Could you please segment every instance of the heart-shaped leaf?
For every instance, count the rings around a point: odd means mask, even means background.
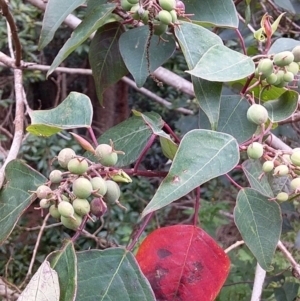
[[[192,300],[211,301],[215,300],[228,275],[230,267],[230,262],[226,254],[210,236],[201,229],[191,225],[176,225],[171,227],[161,228],[156,230],[149,235],[142,243],[136,255],[137,260],[143,272],[148,279],[155,293],[157,300],[171,301],[175,300],[188,301]]]
[[[290,51],[295,47],[300,45],[300,42],[297,40],[289,38],[277,38],[270,48],[268,52],[268,54],[275,54],[284,51]]]
[[[263,195],[256,190],[250,188],[246,188],[239,191],[235,208],[234,209],[234,216],[235,222],[245,242],[255,257],[262,268],[268,271],[272,269],[271,264],[274,253],[281,234],[282,222],[281,214],[279,206],[276,202],[269,200],[267,196]]]
[[[239,153],[237,141],[231,136],[227,134],[205,130],[192,130],[184,136],[180,144],[168,174],[159,187],[154,196],[142,213],[142,217],[169,204],[190,192],[192,190],[211,179],[219,176],[228,172],[235,167],[239,160]]]

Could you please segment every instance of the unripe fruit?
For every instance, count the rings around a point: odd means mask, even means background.
[[[165,23],[157,22],[159,23],[154,23],[154,35],[160,36],[166,32],[168,28],[168,25],[164,24]]]
[[[49,211],[50,215],[54,218],[59,219],[61,216],[59,212],[57,207],[55,206],[57,205],[51,205],[49,209]]]
[[[121,0],[121,7],[126,11],[130,11],[130,10],[132,6],[132,4],[126,0]]]
[[[277,75],[274,73],[273,73],[267,77],[266,80],[268,83],[272,85],[272,84],[276,83],[277,79]]]
[[[74,209],[71,203],[64,201],[63,201],[58,204],[58,210],[61,216],[68,217],[72,217],[74,214]]]
[[[80,226],[82,221],[82,217],[78,215],[75,213],[73,218],[61,216],[61,218],[60,218],[62,223],[66,228],[74,230],[77,230],[79,226]]]
[[[46,199],[51,197],[52,193],[52,192],[51,188],[45,185],[42,185],[37,188],[36,192],[35,192],[38,198],[42,199],[46,198]]]
[[[106,203],[101,199],[103,198],[96,198],[92,200],[90,204],[91,210],[90,210],[92,214],[96,216],[96,217],[100,217],[105,214],[106,210],[107,212],[107,207]]]
[[[280,192],[276,197],[277,201],[282,202],[287,201],[289,197],[289,195],[285,192]]]
[[[267,173],[272,171],[274,168],[274,162],[272,161],[266,161],[263,163],[262,170]]]
[[[287,66],[286,65],[286,70],[293,73],[294,75],[298,75],[297,74],[299,71],[299,67],[298,63],[294,62],[292,62],[292,63]]]
[[[273,59],[274,63],[275,64],[280,67],[283,67],[288,65],[294,61],[294,56],[292,52],[288,51],[284,51],[276,54],[275,55]]]
[[[78,215],[83,216],[89,213],[90,211],[90,205],[88,201],[89,200],[76,198],[73,202],[73,207],[75,211]]]
[[[262,157],[263,153],[263,145],[257,142],[253,142],[253,143],[249,145],[247,149],[247,153],[249,157],[249,158],[254,159],[258,159]]]
[[[46,209],[50,207],[51,204],[50,204],[49,200],[45,199],[41,199],[39,203],[39,205],[42,209]]]
[[[178,18],[177,17],[177,12],[175,10],[171,10],[169,13],[171,14],[172,18],[172,23],[173,23],[177,22]]]
[[[288,71],[289,72],[286,72],[283,76],[283,80],[286,82],[290,82],[294,80],[294,75],[293,73]]]
[[[300,166],[300,151],[294,151],[290,157],[291,160],[294,165],[299,166]]]
[[[270,76],[273,72],[273,61],[267,58],[260,60],[260,61],[257,68],[258,68],[258,73],[261,74],[265,77],[266,77]]]
[[[289,171],[288,167],[285,165],[278,165],[280,166],[275,167],[273,175],[276,176],[283,176],[288,175]]]
[[[290,186],[292,190],[295,190],[300,188],[300,178],[298,177],[296,178],[295,178],[290,182]]]
[[[112,147],[110,145],[104,144],[99,144],[96,149],[95,154],[100,163],[104,166],[109,167],[114,165],[117,163],[118,157],[117,153],[113,151]]]
[[[59,153],[57,157],[58,159],[58,161],[61,167],[66,169],[69,161],[76,156],[76,154],[74,150],[70,148],[63,148]]]
[[[91,194],[93,189],[92,186],[91,182],[87,179],[85,178],[79,178],[74,181],[72,186],[73,190],[73,192],[76,196],[78,198],[84,199],[88,198]]]
[[[286,154],[285,153],[282,157],[283,160],[281,160],[287,163],[292,163],[291,158],[290,160],[290,155]]]
[[[116,182],[109,180],[106,181],[107,187],[107,191],[105,195],[104,196],[104,200],[109,203],[114,203],[119,199],[121,192],[119,186]]]
[[[62,176],[62,172],[59,170],[53,170],[49,175],[49,179],[52,183],[57,184],[61,182],[63,178]]]
[[[90,181],[92,185],[94,191],[95,190],[97,191],[95,192],[101,195],[104,196],[107,191],[107,187],[106,182],[102,177],[95,177],[90,180]]]
[[[133,5],[138,4],[139,0],[127,0],[129,3]]]
[[[74,158],[70,160],[68,164],[68,169],[71,173],[75,174],[79,174],[80,175],[86,172],[89,166],[87,160],[85,159]]]
[[[268,118],[268,112],[264,106],[258,104],[254,104],[250,106],[247,112],[247,119],[251,122],[256,123],[254,124],[260,125],[266,122]]]
[[[70,202],[70,199],[66,196],[62,194],[61,197],[62,201]]]
[[[176,6],[176,0],[159,0],[159,4],[162,9],[165,10],[169,11],[173,10]]]
[[[274,83],[272,84],[276,86],[277,85],[281,84],[283,82],[283,78],[284,72],[283,70],[278,70],[277,74],[276,72],[277,77],[277,81]]]
[[[296,46],[292,51],[292,52],[294,56],[294,62],[300,62],[300,46]]]
[[[158,15],[159,20],[164,24],[169,25],[172,23],[172,16],[169,12],[165,10],[161,10]]]

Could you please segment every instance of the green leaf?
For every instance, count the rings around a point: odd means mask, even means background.
[[[257,126],[249,121],[246,117],[247,112],[249,105],[247,101],[243,98],[238,95],[225,95],[227,96],[222,96],[221,101],[221,107],[218,127],[217,131],[226,133],[232,135],[236,140],[237,138],[238,143],[242,143],[248,140],[256,132]]]
[[[54,134],[62,130],[78,128],[85,127],[87,128],[91,126],[92,121],[93,113],[92,105],[90,99],[86,95],[76,92],[71,92],[65,100],[59,105],[53,109],[47,110],[40,110],[32,111],[30,114],[32,124],[28,126],[26,130],[31,133],[36,135],[49,136]]]
[[[288,118],[296,111],[298,103],[298,99],[299,95],[297,92],[290,90],[282,94],[279,98],[280,99],[268,101],[263,104],[266,108],[268,110],[268,114],[270,119],[273,123],[282,121]]]
[[[38,50],[42,50],[53,38],[56,31],[70,13],[79,6],[85,2],[85,0],[63,0],[65,1],[57,0],[48,0],[44,16],[42,29],[39,41]]]
[[[33,276],[29,283],[18,299],[18,301],[59,301],[60,299],[60,292],[58,278],[57,273],[53,269],[52,270],[48,261],[44,261],[37,271]]]
[[[216,35],[203,27],[183,21],[181,27],[175,27],[175,34],[182,50],[189,68],[189,69],[193,69],[204,54],[214,45],[222,45],[222,40]],[[192,76],[193,85],[195,94],[201,108],[208,117],[213,131],[217,128],[220,110],[220,100],[222,87],[222,83],[212,82]]]
[[[104,25],[98,30],[93,39],[90,46],[89,55],[89,60],[93,73],[97,95],[101,105],[102,105],[103,101],[103,94],[106,89],[110,86],[115,83],[128,73],[128,71],[123,61],[121,54],[120,54],[118,45],[119,39],[124,30],[123,25],[117,22],[113,22]]]
[[[160,142],[163,154],[168,158],[168,159],[173,160],[176,153],[178,149],[178,145],[170,139],[160,136]]]
[[[186,72],[190,74],[210,81],[225,82],[237,80],[246,77],[254,72],[255,67],[254,63],[251,58],[240,53],[232,50],[227,47],[223,45],[215,45],[210,48],[201,58],[195,67],[191,70]]]
[[[300,14],[300,5],[299,1],[295,0],[275,0],[274,2],[280,7],[281,7],[286,10],[292,13],[293,15]]]
[[[159,67],[168,59],[172,56],[176,48],[175,40],[170,36],[164,37],[168,42],[162,41],[160,37],[153,35],[150,41],[150,48],[148,39],[150,33],[148,25],[131,29],[121,35],[119,42],[120,52],[127,68],[134,78],[138,87],[142,87],[149,75],[149,68],[151,73],[155,71]],[[147,57],[147,47],[149,47],[149,61]]]
[[[278,53],[284,51],[290,51],[295,47],[300,45],[300,41],[294,39],[288,38],[277,38],[270,48],[268,52],[268,54],[273,54]]]
[[[108,17],[112,12],[115,8],[117,4],[115,3],[108,3],[110,4],[100,5],[95,8],[91,10],[89,14],[87,14],[83,20],[73,32],[71,36],[60,50],[50,67],[49,71],[47,73],[47,77],[53,72],[55,68],[59,66],[61,62],[65,59],[80,45],[86,40],[88,39],[91,34],[104,24]]]
[[[271,264],[274,253],[281,234],[282,219],[279,205],[273,201],[269,201],[268,197],[251,188],[246,188],[239,191],[236,205],[234,209],[234,214],[235,222],[241,234],[243,239],[255,257],[262,268],[268,271],[272,270]]]
[[[195,21],[208,24],[213,26],[222,27],[226,27],[237,28],[239,22],[238,17],[233,1],[229,0],[221,0],[223,1],[215,0],[184,0],[185,8],[185,12],[188,14],[195,14],[189,18]]]
[[[66,240],[62,249],[54,252],[50,254],[47,258],[51,263],[51,267],[57,272],[59,281],[60,291],[60,300],[67,301],[73,301],[76,294],[77,286],[77,260],[73,242],[70,240]]]
[[[213,178],[217,177],[226,173],[235,167],[239,160],[239,151],[237,141],[231,136],[227,134],[205,130],[192,130],[183,137],[168,174],[159,187],[154,196],[142,213],[142,217],[169,204],[190,192],[192,190]]]
[[[271,198],[275,197],[274,196],[273,192],[268,180],[268,176],[267,175],[263,176],[260,180],[259,178],[263,172],[262,169],[262,165],[260,161],[258,160],[253,160],[249,159],[249,160],[244,161],[242,165],[243,170],[250,184],[251,188],[255,189],[261,193],[262,194]]]
[[[148,281],[141,271],[132,253],[122,248],[111,248],[103,251],[97,250],[91,250],[77,253],[78,265],[78,287],[76,300],[79,301],[121,301],[154,301],[156,300]]]
[[[0,236],[0,245],[4,242],[10,234],[23,212],[28,208],[32,201],[34,201],[35,197],[30,191],[35,191],[38,186],[46,182],[48,180],[37,172],[20,161],[14,160],[7,164],[5,171],[6,181],[3,187],[0,191],[0,229],[1,227]]]

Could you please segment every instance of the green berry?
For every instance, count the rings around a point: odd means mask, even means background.
[[[299,71],[299,67],[298,63],[294,62],[290,63],[287,67],[286,65],[286,70],[293,73],[294,75],[298,75],[297,74]]]
[[[260,60],[257,69],[258,67],[258,73],[264,75],[262,76],[266,77],[270,76],[273,72],[273,61],[267,58]]]
[[[68,169],[71,173],[81,175],[87,171],[89,166],[87,161],[86,159],[72,158],[68,163]]]
[[[102,177],[96,177],[92,178],[90,182],[91,182],[93,189],[97,193],[103,196],[104,196],[107,191],[107,187],[106,182]]]
[[[72,217],[67,217],[61,216],[61,218],[60,218],[62,223],[66,228],[74,230],[77,230],[80,225],[81,225],[82,221],[82,217],[75,213],[74,212],[74,216],[71,218]]]
[[[300,46],[296,46],[292,51],[292,52],[294,56],[294,62],[300,62]]]
[[[154,30],[154,35],[160,36],[166,32],[168,28],[168,25],[165,24],[160,22],[154,22],[154,26],[153,24]]]
[[[51,204],[50,203],[48,199],[41,199],[39,203],[39,205],[42,209],[46,209],[50,207]]]
[[[100,163],[104,166],[108,167],[113,166],[117,163],[118,157],[117,153],[113,151],[113,148],[109,145],[105,144],[101,144],[99,145],[98,145],[95,151],[95,154]]]
[[[263,153],[263,145],[257,142],[253,142],[253,143],[249,145],[247,149],[247,153],[249,157],[249,158],[254,159],[258,159],[262,157]]]
[[[93,190],[91,182],[87,179],[82,177],[77,179],[73,182],[72,189],[73,187],[73,192],[77,198],[85,199],[89,197],[91,194]]]
[[[272,171],[274,168],[274,162],[272,161],[266,161],[263,163],[262,170],[267,173]]]
[[[294,75],[293,73],[288,71],[289,72],[286,72],[283,76],[283,80],[286,82],[290,82],[294,80]]]
[[[55,206],[54,204],[50,206],[49,211],[50,214],[53,218],[58,219],[62,216],[60,214],[57,207],[56,208],[56,204]]]
[[[271,85],[275,83],[276,83],[277,79],[277,75],[274,73],[273,73],[267,77],[266,80],[268,83],[268,84],[272,84]]]
[[[176,0],[159,0],[159,4],[162,9],[165,10],[170,11],[176,8]]]
[[[53,170],[49,175],[49,179],[52,183],[57,184],[61,182],[63,178],[62,173],[60,170]]]
[[[169,12],[165,10],[161,10],[158,14],[158,17],[160,21],[164,24],[169,25],[172,23],[172,16]]]
[[[283,67],[288,65],[294,61],[294,56],[292,52],[288,51],[285,51],[275,54],[273,59],[274,63],[275,64],[280,67]]]
[[[251,122],[256,123],[254,124],[260,125],[266,122],[268,118],[268,112],[264,106],[258,104],[254,104],[250,106],[247,112],[247,119]]]
[[[294,151],[290,157],[292,163],[297,166],[300,166],[300,151]]]
[[[104,196],[104,200],[109,203],[113,204],[114,203],[119,199],[121,192],[119,186],[116,182],[109,180],[107,180],[106,183],[107,187],[107,191],[105,195]]]
[[[289,171],[289,168],[285,165],[278,165],[280,166],[275,167],[273,175],[276,176],[284,176],[288,175]]]
[[[89,200],[76,198],[73,202],[73,207],[75,211],[78,215],[83,216],[89,213],[90,211],[90,205],[88,201]]]
[[[289,195],[285,192],[280,192],[276,197],[277,201],[282,202],[287,201],[289,197]]]
[[[45,185],[40,185],[37,189],[35,193],[36,193],[36,194],[39,199],[43,199],[45,198],[47,199],[51,197],[52,196],[52,192],[51,188]]]
[[[63,201],[58,204],[58,210],[61,216],[68,217],[72,217],[74,214],[74,209],[71,203],[64,201]]]
[[[126,0],[132,5],[134,5],[139,3],[139,0]]]
[[[300,187],[300,178],[298,177],[296,178],[295,178],[290,182],[290,186],[292,190],[296,190],[297,188],[297,191]]]
[[[59,153],[57,157],[58,159],[58,161],[61,167],[66,169],[69,161],[76,156],[76,154],[74,150],[70,148],[63,148]]]
[[[172,23],[176,23],[178,19],[177,17],[177,13],[176,10],[172,10],[168,13],[170,13],[172,17]]]
[[[126,11],[130,11],[130,10],[132,6],[132,4],[126,0],[121,0],[121,5],[122,9],[124,9]]]

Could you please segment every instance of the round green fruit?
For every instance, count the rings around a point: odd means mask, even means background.
[[[266,122],[268,118],[268,112],[265,107],[259,104],[254,104],[250,106],[247,112],[247,119],[251,122],[256,123],[254,124],[260,125]]]
[[[287,66],[286,65],[286,70],[293,73],[294,75],[298,75],[297,74],[299,71],[299,67],[298,63],[294,62],[292,62],[292,63]]]
[[[77,179],[73,182],[72,189],[73,187],[73,192],[77,198],[85,199],[89,197],[91,194],[93,190],[91,182],[87,179],[82,177]]]
[[[172,18],[172,23],[176,23],[178,19],[177,16],[177,12],[175,10],[171,10],[169,13],[171,14]]]
[[[165,10],[170,11],[176,8],[176,0],[159,0],[159,4],[162,9]]]
[[[166,32],[168,28],[168,25],[165,24],[161,22],[154,22],[154,35],[160,36]]]
[[[61,167],[66,169],[68,164],[70,160],[76,156],[76,154],[74,150],[70,148],[63,148],[59,153],[57,157],[59,163]]]
[[[90,205],[88,201],[89,200],[76,198],[73,202],[73,207],[75,211],[78,215],[83,216],[89,213],[90,211]]]
[[[172,15],[166,10],[161,10],[158,15],[159,20],[164,24],[169,25],[172,23]]]
[[[46,209],[50,207],[51,204],[50,203],[48,199],[41,199],[39,203],[39,205],[42,209]]]
[[[107,191],[107,187],[106,182],[102,177],[95,177],[90,180],[90,181],[92,185],[94,191],[95,189],[97,193],[103,196],[105,195]]]
[[[294,74],[291,72],[287,71],[283,76],[283,80],[286,82],[290,82],[294,80]]]
[[[58,204],[58,210],[61,216],[68,217],[72,217],[74,214],[74,209],[71,203],[64,201],[63,201]]]
[[[91,201],[90,205],[91,209],[91,213],[97,217],[102,217],[100,216],[104,215],[107,210],[107,206],[105,202],[104,202],[102,198],[95,198]]]
[[[267,58],[260,60],[257,68],[258,69],[258,73],[264,75],[262,76],[266,77],[270,76],[273,72],[273,61],[270,59]]]
[[[56,204],[55,206],[54,204],[50,206],[49,211],[50,214],[53,218],[58,219],[62,216],[60,214],[57,207],[56,208]]]
[[[114,203],[119,199],[121,192],[119,186],[116,182],[109,180],[107,180],[106,183],[107,187],[107,191],[105,195],[104,196],[104,200],[109,203],[113,204]]]
[[[69,217],[60,216],[62,217],[60,218],[62,223],[66,228],[74,230],[77,230],[80,225],[81,225],[82,221],[82,217],[74,213],[74,214],[73,218]]]
[[[289,196],[286,192],[280,192],[276,197],[277,201],[282,202],[284,202],[288,200]]]
[[[85,159],[74,158],[70,160],[68,164],[68,169],[71,173],[80,175],[86,172],[87,171],[89,166],[87,160]]]
[[[274,162],[272,161],[266,161],[263,163],[262,170],[267,173],[272,171],[274,168]]]
[[[118,157],[117,153],[113,151],[113,148],[109,145],[105,144],[101,144],[99,145],[98,145],[95,151],[95,154],[100,163],[104,166],[109,167],[114,165],[117,163]]]
[[[49,179],[52,183],[57,184],[61,182],[63,178],[62,173],[60,170],[53,170],[49,175]]]
[[[300,166],[300,151],[294,151],[290,157],[292,163],[297,166]]]
[[[294,62],[300,62],[300,46],[295,46],[297,47],[293,48],[292,52],[294,56]]]
[[[294,56],[292,52],[288,51],[285,51],[275,54],[273,59],[274,63],[275,64],[280,67],[283,67],[288,65],[294,61]]]
[[[130,11],[130,10],[132,6],[132,4],[126,0],[121,0],[121,5],[122,9],[124,9],[126,11]]]
[[[275,83],[276,83],[277,79],[277,75],[274,73],[273,73],[267,77],[266,80],[268,83],[268,84],[272,84],[271,85]]]
[[[278,165],[280,166],[275,167],[273,175],[276,176],[284,176],[288,175],[289,171],[289,168],[285,165]]]
[[[300,177],[296,177],[298,178],[294,178],[290,183],[290,186],[292,190],[296,190],[297,188],[297,191],[300,187]]]
[[[37,197],[40,199],[45,199],[43,198],[47,199],[51,197],[52,196],[52,192],[51,188],[45,185],[40,185],[37,189],[35,193],[36,193]]]
[[[132,5],[134,5],[139,3],[139,0],[126,0]]]
[[[258,159],[262,157],[263,153],[263,145],[257,142],[254,142],[248,146],[247,151],[248,157],[252,159]]]

